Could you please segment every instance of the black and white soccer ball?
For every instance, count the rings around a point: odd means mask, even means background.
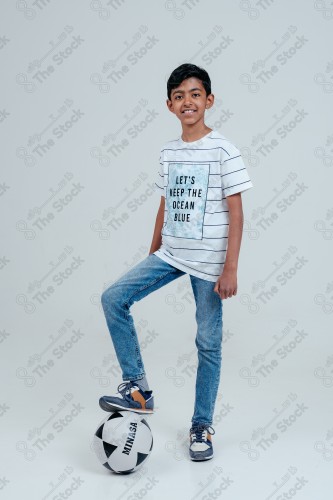
[[[153,438],[151,430],[143,415],[129,411],[115,411],[108,415],[99,425],[94,436],[92,446],[100,463],[113,472],[124,474],[128,474],[138,469],[149,456],[153,446]]]

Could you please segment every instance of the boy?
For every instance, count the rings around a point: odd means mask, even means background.
[[[237,269],[243,226],[243,216],[241,192],[253,187],[238,149],[219,133],[204,124],[205,110],[213,106],[214,100],[209,76],[205,70],[192,64],[183,64],[172,72],[167,83],[167,107],[181,121],[182,135],[176,140],[170,141],[161,149],[160,164],[156,185],[157,192],[161,197],[149,255],[124,275],[102,294],[102,303],[107,323],[122,372],[124,382],[118,386],[118,393],[114,396],[102,396],[98,402],[105,411],[127,410],[142,413],[153,413],[154,399],[146,378],[136,332],[130,310],[131,304],[185,274],[189,274],[196,305],[197,332],[195,342],[198,352],[198,365],[196,379],[194,412],[190,432],[189,457],[196,462],[213,458],[212,434],[216,433],[211,426],[220,377],[222,334],[222,300],[237,294]]]

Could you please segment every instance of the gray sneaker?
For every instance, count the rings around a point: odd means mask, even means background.
[[[215,434],[215,430],[210,426],[206,424],[198,424],[200,425],[193,426],[190,430],[190,443],[189,452],[191,460],[195,461],[199,461],[206,460],[213,458],[213,448],[211,435]]]
[[[121,383],[118,387],[118,393],[114,396],[102,396],[99,400],[99,406],[104,410],[109,412],[126,410],[138,413],[150,414],[154,412],[154,398],[151,390],[147,391],[142,389],[138,383],[130,381]]]

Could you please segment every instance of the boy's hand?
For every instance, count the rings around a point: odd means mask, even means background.
[[[237,293],[237,269],[232,269],[224,268],[223,272],[218,279],[214,288],[214,292],[216,292],[220,297],[222,299],[230,298]]]

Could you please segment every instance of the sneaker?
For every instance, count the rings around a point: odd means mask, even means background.
[[[189,452],[191,460],[198,461],[211,459],[213,456],[213,447],[211,437],[212,434],[215,434],[215,430],[207,424],[199,424],[191,427],[190,432],[190,445]]]
[[[143,390],[136,382],[129,381],[123,383],[118,386],[118,392],[116,396],[104,396],[99,399],[99,404],[102,409],[106,411],[118,411],[127,410],[139,413],[143,413],[147,414],[154,413],[154,398],[151,390],[147,391]]]

